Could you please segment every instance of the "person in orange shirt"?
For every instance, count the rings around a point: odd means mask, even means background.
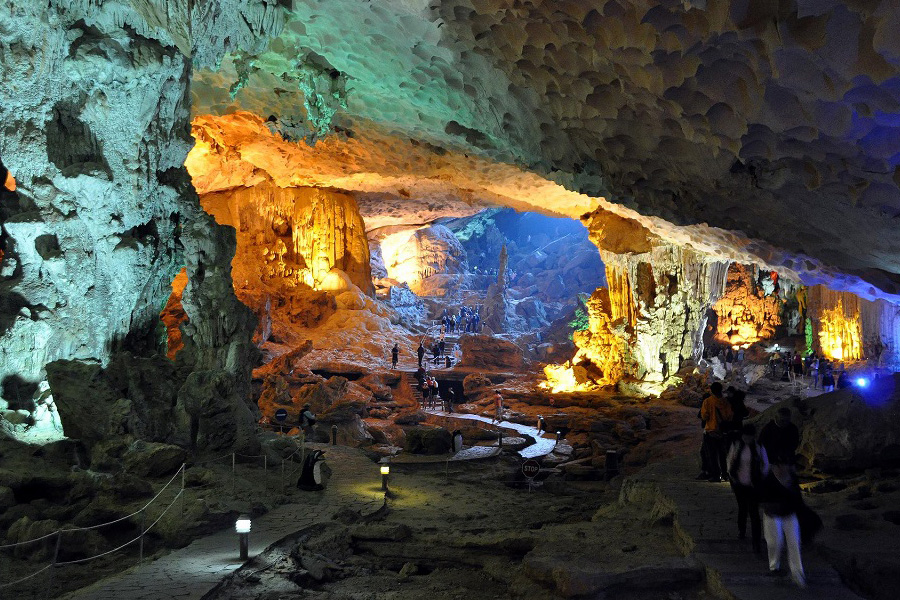
[[[704,446],[707,452],[707,466],[709,470],[709,481],[714,482],[727,480],[726,454],[727,450],[724,427],[734,417],[731,405],[722,398],[722,383],[714,382],[710,387],[710,395],[705,398],[701,406],[700,415],[704,425]]]

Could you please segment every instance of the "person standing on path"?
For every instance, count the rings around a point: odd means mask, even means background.
[[[806,582],[801,555],[800,527],[797,515],[804,505],[798,482],[791,466],[783,463],[773,463],[770,472],[763,481],[761,493],[761,503],[764,513],[764,529],[768,552],[770,574],[777,574],[781,569],[782,554],[786,545],[790,572],[793,580],[798,587],[805,588]]]
[[[422,368],[422,362],[426,352],[422,341],[421,339],[417,350],[418,364],[419,368]]]
[[[746,539],[746,527],[748,515],[751,523],[752,545],[754,552],[761,552],[761,524],[759,504],[759,492],[762,488],[762,483],[769,471],[769,463],[765,449],[757,444],[755,439],[756,429],[751,423],[743,426],[740,432],[741,436],[730,448],[727,458],[728,470],[731,487],[738,505],[738,525],[739,539]]]
[[[397,367],[399,356],[399,348],[398,343],[395,343],[391,351],[392,363],[392,369],[396,369]]]
[[[791,422],[791,410],[784,406],[778,409],[775,419],[764,426],[759,435],[759,444],[765,448],[770,462],[782,464],[793,464],[800,441],[800,433],[796,425]]]
[[[710,387],[710,395],[705,398],[702,404],[700,412],[701,418],[704,423],[704,440],[707,451],[707,466],[710,474],[709,481],[714,482],[722,481],[727,477],[725,433],[724,429],[733,416],[731,407],[722,397],[722,383],[714,382]]]
[[[498,424],[503,421],[503,398],[499,391],[496,391],[494,399],[495,405],[495,419]]]

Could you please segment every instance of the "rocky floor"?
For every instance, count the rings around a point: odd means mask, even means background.
[[[498,461],[445,465],[406,465],[403,472],[393,475],[388,509],[368,518],[353,517],[314,525],[287,537],[255,559],[205,598],[212,600],[255,598],[389,599],[528,598],[573,597],[615,589],[617,598],[674,600],[706,597],[699,584],[703,577],[700,566],[680,555],[669,524],[648,521],[648,507],[639,503],[619,506],[617,486],[601,482],[548,482],[531,492],[516,476],[520,461],[504,459]],[[655,578],[639,576],[654,568]]]

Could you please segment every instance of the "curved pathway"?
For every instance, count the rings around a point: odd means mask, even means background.
[[[186,547],[153,560],[148,560],[126,571],[64,596],[64,600],[127,600],[200,599],[225,577],[243,565],[238,555],[238,539],[232,526],[221,532],[198,539]],[[381,477],[377,466],[360,452],[348,447],[309,443],[306,448],[323,450],[333,474],[322,492],[294,492],[290,503],[279,506],[263,516],[253,519],[250,537],[250,559],[286,535],[318,522],[328,521],[340,510],[348,509],[367,514],[377,511],[384,504],[384,493],[381,489]]]
[[[531,436],[536,442],[518,452],[524,458],[534,458],[547,455],[552,452],[557,443],[555,437],[546,438],[534,427],[508,421],[497,422],[484,416],[466,413],[449,413],[441,410],[429,409],[422,409],[428,414],[450,419],[474,420],[503,429],[511,429],[524,436]]]

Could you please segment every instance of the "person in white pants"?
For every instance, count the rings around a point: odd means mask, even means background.
[[[803,504],[801,492],[792,467],[787,464],[772,464],[770,472],[763,481],[761,499],[764,516],[763,530],[768,549],[769,569],[772,574],[780,572],[782,556],[786,545],[788,558],[788,564],[792,578],[799,587],[806,587],[806,582],[801,555],[800,529],[797,514]]]

